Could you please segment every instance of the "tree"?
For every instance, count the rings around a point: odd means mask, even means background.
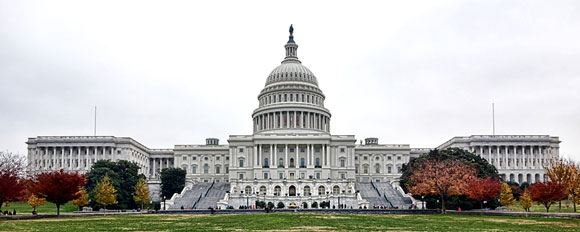
[[[419,164],[417,169],[411,176],[409,180],[413,184],[407,187],[412,194],[419,195],[425,195],[432,194],[437,195],[440,197],[442,205],[442,214],[446,213],[445,199],[450,196],[464,194],[467,187],[467,183],[476,176],[476,172],[474,168],[468,166],[462,162],[457,160],[445,160],[441,161],[437,160],[425,160]]]
[[[468,197],[477,201],[480,203],[480,207],[483,208],[483,202],[499,195],[501,188],[501,183],[499,180],[490,177],[486,178],[474,178],[473,180],[469,181],[467,185],[466,194]]]
[[[504,206],[508,206],[513,203],[514,199],[513,193],[512,192],[512,188],[506,183],[502,183],[502,185],[500,195],[500,204]]]
[[[44,198],[39,197],[33,194],[29,197],[28,202],[28,203],[33,209],[33,214],[36,214],[36,211],[37,207],[44,205],[46,203],[46,199]]]
[[[555,201],[559,201],[565,198],[567,196],[564,192],[564,186],[560,183],[558,183],[553,181],[543,182],[545,183],[539,182],[535,183],[530,187],[528,188],[531,196],[532,200],[539,202],[546,207],[546,212],[549,212],[549,208]]]
[[[580,175],[579,166],[571,159],[558,158],[548,160],[546,167],[545,165],[546,174],[550,179],[551,181],[562,184],[564,188],[564,192],[566,195],[570,195],[573,204],[574,212],[576,212],[576,200],[575,200],[580,192]],[[559,210],[561,210],[561,199],[559,202]]]
[[[282,202],[278,202],[277,207],[277,208],[281,209],[285,207],[284,203]]]
[[[20,177],[23,173],[25,161],[24,157],[8,152],[0,152],[0,211],[5,202],[11,202],[19,199],[22,193],[25,188],[23,179]]]
[[[182,191],[185,185],[185,181],[186,171],[180,168],[167,168],[162,170],[161,175],[161,196],[168,199],[171,198],[174,193],[178,193]]]
[[[65,172],[61,169],[60,171],[49,172],[36,175],[31,182],[29,189],[31,193],[43,198],[46,198],[47,201],[56,204],[57,210],[57,215],[60,216],[60,206],[74,199],[78,198],[79,191],[86,182],[85,176],[77,173],[71,173]]]
[[[96,201],[97,203],[103,205],[106,213],[106,206],[108,205],[117,204],[117,200],[116,199],[117,195],[117,191],[111,183],[109,178],[106,174],[101,181],[96,186],[94,192],[95,190]]]
[[[73,200],[72,201],[73,204],[79,207],[79,211],[81,211],[81,207],[89,204],[89,197],[85,188],[83,187],[78,193],[78,198],[77,198]]]
[[[316,202],[312,202],[311,207],[312,208],[318,208],[318,203]]]
[[[91,168],[91,171],[87,173],[87,177],[88,181],[85,187],[89,193],[90,199],[94,200],[89,204],[93,207],[101,207],[95,202],[94,189],[106,174],[110,179],[111,183],[117,191],[117,204],[112,206],[110,204],[108,207],[113,208],[128,209],[137,208],[138,206],[134,199],[135,187],[139,179],[146,177],[142,174],[138,174],[139,166],[133,162],[122,160],[115,162],[104,160],[96,161]]]
[[[134,198],[135,202],[140,202],[141,204],[141,209],[143,209],[143,205],[146,203],[149,203],[151,200],[147,183],[144,178],[140,178],[135,188],[135,194]]]
[[[527,212],[531,211],[529,209],[531,206],[533,202],[533,200],[531,197],[531,195],[528,189],[527,188],[523,191],[525,192],[520,196],[520,204],[523,209]]]

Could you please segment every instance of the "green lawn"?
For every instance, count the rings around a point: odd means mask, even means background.
[[[16,208],[17,214],[24,214],[31,215],[32,211],[32,207],[26,202],[11,202],[6,205],[3,205],[1,211],[7,210],[12,211]],[[46,204],[37,208],[37,212],[40,214],[56,214],[57,210],[56,209],[56,205],[52,203],[48,202]],[[78,207],[69,202],[70,203],[64,204],[66,205],[61,205],[61,213],[69,213],[78,210]]]
[[[518,218],[487,216],[446,215],[350,215],[340,214],[307,214],[273,213],[269,214],[211,215],[130,215],[102,216],[75,218],[64,218],[0,221],[0,231],[97,231],[215,231],[219,230],[232,231],[265,230],[298,231],[334,231],[338,230],[359,231],[556,231],[560,232],[571,231],[578,231],[580,227],[580,219],[528,218]]]
[[[573,213],[573,207],[572,202],[568,200],[564,200],[563,202],[562,200],[562,205],[561,212],[564,213]],[[545,213],[546,209],[544,205],[536,202],[535,201],[530,209],[531,212],[540,212]],[[518,200],[508,207],[509,210],[523,212],[523,210]],[[558,206],[558,202],[555,203],[550,206],[550,212],[559,212]],[[580,212],[580,205],[577,204],[576,207],[577,208],[577,212]]]

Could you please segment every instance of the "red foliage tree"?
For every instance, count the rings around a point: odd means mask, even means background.
[[[425,195],[432,194],[440,196],[442,205],[442,214],[446,213],[445,199],[450,196],[464,194],[467,187],[467,183],[476,176],[476,170],[457,160],[447,160],[443,161],[435,160],[426,160],[418,165],[418,169],[414,171],[410,178],[410,184],[408,188],[411,193],[415,195]]]
[[[467,183],[465,194],[470,198],[476,200],[480,203],[480,207],[483,208],[483,201],[488,200],[499,195],[501,190],[501,183],[499,180],[489,177],[484,179],[482,178],[474,178]]]
[[[24,162],[24,158],[9,152],[0,152],[0,211],[4,203],[19,200],[23,190],[24,190],[24,186],[23,179],[19,178],[22,173]]]
[[[44,198],[48,201],[56,204],[57,208],[57,215],[60,216],[60,206],[70,201],[79,197],[79,190],[86,184],[86,177],[77,173],[68,173],[61,170],[53,172],[38,174],[32,181],[29,188],[31,193]]]
[[[546,211],[549,212],[549,208],[554,202],[559,201],[567,197],[567,196],[564,192],[564,186],[560,183],[550,181],[548,182],[538,182],[529,187],[528,191],[529,190],[532,200],[542,203],[546,207]]]

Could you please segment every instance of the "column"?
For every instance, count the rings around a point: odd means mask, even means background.
[[[510,146],[505,146],[505,153],[503,158],[504,162],[502,163],[504,163],[504,167],[507,167],[507,161],[509,148],[508,147]],[[506,173],[506,181],[509,177],[508,178]]]
[[[60,165],[59,165],[61,169],[64,169],[64,161],[65,147],[61,147],[61,158]]]
[[[57,167],[57,158],[56,160],[57,154],[57,150],[56,145],[54,148],[53,146],[52,162],[52,170],[58,170]]]
[[[294,164],[296,165],[293,167],[297,168],[299,164],[299,146],[300,145],[296,144],[295,156],[296,156]]]
[[[256,166],[259,168],[261,165],[261,161],[263,154],[263,149],[262,145],[258,145],[258,155],[256,161],[257,161]]]
[[[297,128],[297,118],[296,111],[293,111],[293,128]]]
[[[289,167],[288,152],[288,144],[285,144],[285,152],[284,167],[287,169]]]
[[[269,164],[271,167],[272,162],[273,154],[274,145],[272,143],[270,146],[269,162],[268,166]]]
[[[152,173],[154,180],[156,177],[156,158],[153,158],[153,169]]]
[[[274,145],[274,149],[272,154],[273,158],[271,164],[271,168],[275,168],[277,167],[278,153],[278,149],[277,145]]]
[[[324,143],[322,146],[322,162],[321,166],[327,167],[326,166],[326,146]]]
[[[310,148],[310,144],[306,144],[306,159],[305,164],[308,168],[310,165],[310,159],[311,153]]]
[[[286,119],[287,117],[286,122],[286,128],[290,128],[290,111],[286,111]]]

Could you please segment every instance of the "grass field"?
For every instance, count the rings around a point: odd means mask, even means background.
[[[7,210],[12,211],[16,208],[17,214],[22,214],[31,215],[32,211],[32,208],[28,203],[24,202],[11,202],[6,205],[3,205],[1,211]],[[56,206],[55,204],[48,202],[46,204],[37,208],[37,212],[40,214],[55,214],[57,213]],[[78,207],[69,202],[68,204],[62,205],[60,209],[61,213],[69,213],[79,209],[78,208]]]
[[[0,231],[57,231],[61,232],[72,231],[183,231],[237,231],[260,230],[295,231],[334,231],[338,230],[359,231],[513,231],[579,231],[580,225],[579,219],[531,218],[517,218],[486,216],[445,215],[349,215],[341,214],[307,214],[273,213],[268,214],[212,215],[128,215],[102,216],[75,218],[63,218],[28,220],[0,221]]]

